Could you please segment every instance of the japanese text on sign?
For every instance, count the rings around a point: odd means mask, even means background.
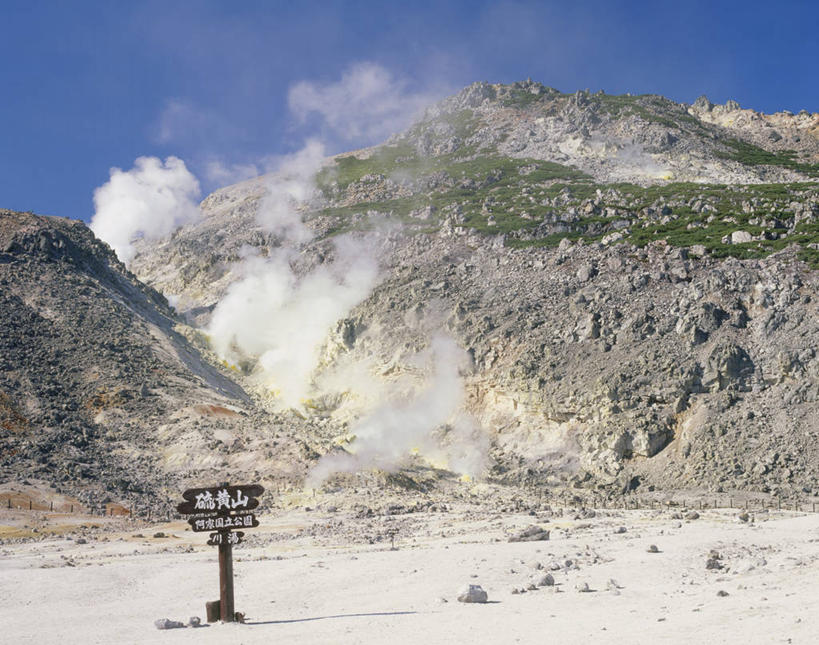
[[[235,491],[235,497],[232,498],[228,490],[224,488],[217,491],[215,496],[209,491],[205,491],[195,496],[195,501],[194,508],[201,511],[226,509],[231,510],[239,508],[247,508],[249,497],[242,494],[241,488]]]

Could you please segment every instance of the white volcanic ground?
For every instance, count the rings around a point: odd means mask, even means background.
[[[696,520],[685,520],[686,509],[597,511],[592,518],[572,509],[522,514],[481,510],[476,504],[453,503],[447,511],[360,518],[319,501],[319,510],[296,509],[265,516],[250,542],[235,548],[236,610],[246,613],[248,624],[223,624],[159,631],[153,621],[165,617],[186,622],[190,616],[204,617],[204,602],[218,598],[217,549],[205,546],[206,534],[192,534],[181,521],[149,525],[135,521],[7,510],[0,514],[0,605],[0,642],[17,644],[146,643],[481,643],[816,643],[819,624],[819,515],[788,512],[752,512],[748,522],[739,521],[736,510],[704,510]],[[533,523],[551,529],[550,541],[508,543],[509,536]],[[455,600],[460,586],[479,583],[488,593],[488,604],[463,604]],[[18,543],[14,538],[36,528],[39,534],[60,533],[35,542]],[[556,584],[513,594],[549,572]],[[711,550],[719,552],[721,569],[705,569]],[[393,550],[387,537],[392,528],[400,529]],[[586,582],[589,593],[576,591]]]

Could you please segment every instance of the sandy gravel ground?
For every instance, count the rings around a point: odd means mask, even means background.
[[[0,549],[0,642],[17,644],[72,643],[456,643],[817,643],[819,631],[819,514],[758,513],[743,523],[732,510],[705,510],[697,520],[684,520],[685,510],[598,511],[588,518],[572,509],[559,515],[480,512],[452,507],[445,513],[417,513],[373,520],[356,519],[352,514],[297,510],[264,517],[251,542],[235,548],[236,609],[247,614],[247,625],[225,624],[161,631],[153,625],[159,617],[185,621],[191,616],[205,617],[204,602],[218,598],[216,548],[205,546],[206,534],[192,534],[181,521],[148,526],[121,519],[82,518],[40,514],[38,533],[54,530],[56,534],[36,542],[16,543],[13,531],[32,526],[32,514],[3,510],[0,519],[6,541]],[[509,543],[508,537],[533,523],[551,530],[550,541]],[[488,594],[488,604],[457,603],[457,591],[466,584],[480,584]],[[392,550],[388,539],[372,542],[373,523],[403,525]],[[549,573],[556,584],[514,594]],[[718,551],[720,569],[705,569],[710,552]],[[585,582],[591,591],[577,591]]]

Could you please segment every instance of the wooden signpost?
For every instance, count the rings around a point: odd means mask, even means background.
[[[203,488],[188,489],[183,494],[184,501],[177,506],[177,511],[182,514],[191,515],[188,522],[194,532],[211,532],[207,544],[219,547],[219,574],[220,584],[219,619],[225,622],[235,621],[233,580],[232,546],[243,542],[244,532],[236,529],[253,528],[259,526],[257,518],[251,511],[259,506],[258,496],[265,490],[259,485],[231,485],[224,483],[218,486]],[[207,620],[212,620],[210,611]]]

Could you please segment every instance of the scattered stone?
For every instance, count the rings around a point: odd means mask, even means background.
[[[719,597],[726,597],[730,594],[727,591],[723,590],[719,590],[716,595]]]
[[[588,583],[584,582],[580,582],[582,583],[578,583],[575,587],[576,591],[580,593],[587,593],[591,591],[590,587],[589,587]]]
[[[750,516],[747,511],[743,511],[737,516],[740,521],[746,523],[750,520]]]
[[[542,587],[543,586],[553,586],[555,583],[554,577],[549,573],[547,573],[539,578],[537,581],[537,585]]]
[[[541,527],[534,525],[532,525],[519,533],[509,538],[509,542],[518,542],[541,541],[549,540],[550,531]]]
[[[201,621],[200,617],[196,616],[193,616],[189,618],[188,626],[193,627],[198,627],[201,625]]]
[[[657,546],[653,544],[652,544],[648,547],[647,552],[650,553],[658,553],[660,552]]]
[[[532,582],[527,585],[527,591],[534,591],[538,589],[538,586],[533,582]]]
[[[162,618],[164,619],[159,619],[154,622],[156,628],[162,630],[172,629],[179,628],[184,628],[185,624],[179,621],[174,621],[167,618]]]
[[[480,585],[475,585],[469,584],[461,589],[458,594],[457,599],[459,602],[466,603],[486,603],[488,598],[487,594]]]
[[[684,519],[689,520],[696,520],[700,518],[700,514],[696,511],[689,511],[684,517]]]
[[[721,555],[717,552],[712,550],[709,554],[706,563],[706,570],[720,570],[724,567],[721,561]]]
[[[155,538],[166,538],[167,536],[164,532],[160,531],[157,532],[153,534],[154,539]]]
[[[617,528],[614,531],[615,534],[622,534],[627,532],[627,530],[625,526],[621,526]]]
[[[76,544],[80,545],[87,544],[87,540],[85,538],[79,537],[80,538],[76,538],[75,543]]]

